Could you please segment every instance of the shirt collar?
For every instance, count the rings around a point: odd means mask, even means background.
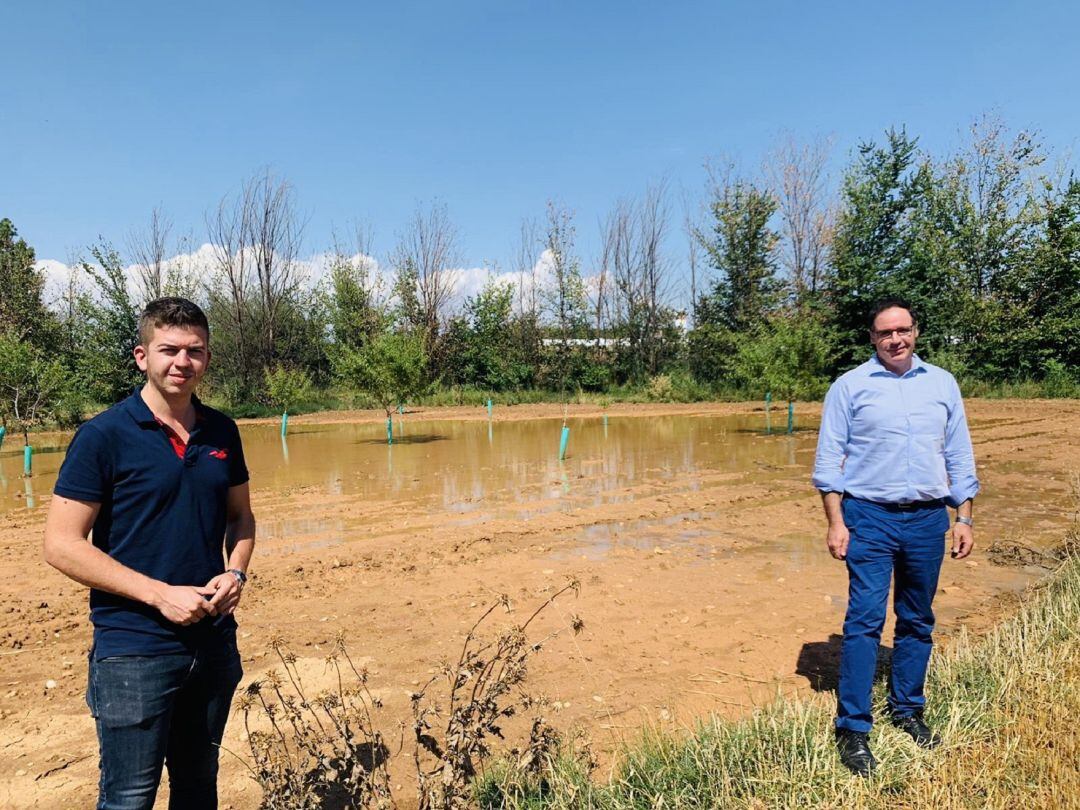
[[[876,352],[871,357],[866,367],[868,376],[872,376],[876,374],[893,374],[884,365],[881,361]],[[904,377],[911,376],[917,373],[926,373],[926,365],[917,354],[913,354],[911,368],[903,375],[898,375]]]
[[[159,426],[158,421],[141,396],[141,387],[137,387],[133,392],[121,405],[135,422],[142,426]],[[196,414],[196,422],[202,422],[205,418],[204,406],[197,396],[193,394],[192,401]]]

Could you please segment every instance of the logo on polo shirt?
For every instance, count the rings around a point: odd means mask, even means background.
[[[219,449],[217,450],[213,450],[209,452],[209,455],[217,459],[226,460],[229,452],[225,449]]]

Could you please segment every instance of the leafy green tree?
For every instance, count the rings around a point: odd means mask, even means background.
[[[0,334],[0,419],[5,427],[12,423],[22,432],[25,444],[29,444],[29,431],[34,427],[55,419],[68,407],[73,393],[71,375],[59,359],[49,356],[48,352],[9,332]]]
[[[265,372],[265,386],[267,393],[267,397],[271,404],[287,412],[294,411],[298,405],[310,397],[312,393],[312,383],[310,375],[301,368],[292,368],[281,365]]]
[[[696,303],[695,324],[709,324],[738,332],[752,328],[771,312],[779,303],[783,286],[776,274],[778,235],[769,225],[777,207],[777,201],[770,191],[760,189],[750,182],[740,180],[720,185],[710,206],[713,222],[711,234],[700,234],[699,238],[706,252],[709,263],[719,274],[708,291]]]
[[[823,317],[804,310],[791,309],[773,314],[768,320],[761,324],[744,340],[740,341],[733,359],[735,374],[745,388],[762,394],[770,392],[789,401],[819,397],[827,390],[831,376],[830,372],[835,348],[835,334]]]
[[[362,349],[343,348],[335,359],[336,372],[343,383],[370,394],[384,409],[389,419],[395,406],[423,393],[426,387],[424,383],[427,359],[423,347],[423,337],[406,333],[383,333],[371,339]]]
[[[366,260],[362,257],[356,261],[341,256],[333,265],[330,272],[330,321],[335,344],[357,350],[387,325],[387,315],[378,302],[376,289],[371,279]],[[418,309],[415,303],[415,275],[411,279],[412,295],[410,309],[413,318],[417,317]]]
[[[687,354],[690,373],[698,382],[714,385],[727,379],[732,372],[734,356],[740,341],[739,336],[726,327],[712,322],[698,324],[687,336]]]
[[[126,276],[119,254],[107,242],[90,248],[94,263],[84,262],[83,269],[96,285],[95,295],[83,295],[79,305],[82,323],[79,353],[77,359],[79,373],[91,397],[98,402],[111,404],[127,396],[144,379],[134,360],[133,351],[138,339],[137,332],[139,312],[129,293]]]
[[[31,341],[40,346],[47,346],[56,332],[56,320],[46,307],[42,298],[45,280],[44,274],[35,268],[35,251],[19,236],[11,219],[0,219],[0,323],[0,327],[22,339]]]
[[[840,335],[839,368],[847,368],[861,362],[868,353],[865,317],[874,300],[890,295],[904,295],[903,282],[909,268],[912,250],[911,212],[921,187],[914,179],[917,142],[903,131],[889,130],[886,135],[887,143],[880,147],[871,142],[860,145],[855,163],[845,174],[841,194],[841,205],[832,246],[832,262],[835,273],[831,298]]]
[[[972,361],[981,360],[979,371],[985,376],[1001,379],[1034,379],[1061,374],[1060,369],[1080,370],[1080,346],[1075,338],[1080,331],[1080,181],[1071,177],[1061,191],[1048,186],[1040,203],[1038,231],[1029,248],[1016,257],[996,281],[994,295],[986,297],[983,312],[996,319],[985,325],[977,352],[972,352]]]
[[[1049,212],[1033,192],[1038,183],[1037,172],[1045,157],[1032,137],[1025,132],[1009,138],[1001,124],[985,119],[973,127],[971,144],[942,164],[915,208],[916,241],[913,270],[923,264],[922,285],[916,285],[915,302],[923,311],[923,346],[959,355],[970,372],[987,380],[1038,376],[1042,368],[1038,352],[1027,352],[1022,336],[1033,323],[1028,290],[1039,283],[1029,276],[1053,271],[1036,258],[1049,235],[1043,231]]]
[[[520,387],[529,377],[529,371],[520,355],[520,345],[514,338],[512,323],[513,285],[492,280],[476,295],[468,299],[465,306],[465,318],[454,319],[448,331],[448,349],[446,353],[452,367],[451,373],[455,382],[495,391],[502,391]]]

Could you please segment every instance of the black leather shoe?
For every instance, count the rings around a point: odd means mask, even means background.
[[[836,733],[836,742],[842,764],[854,774],[861,777],[869,777],[876,767],[877,762],[869,748],[867,733],[854,731],[849,729],[837,728]]]
[[[941,738],[928,727],[923,720],[921,712],[910,716],[892,717],[891,721],[893,725],[910,736],[919,747],[929,750],[938,747],[941,743]]]

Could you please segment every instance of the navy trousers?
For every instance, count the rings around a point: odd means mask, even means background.
[[[925,703],[923,688],[930,653],[935,618],[931,608],[945,551],[945,533],[949,527],[949,515],[944,505],[937,502],[905,509],[895,506],[878,504],[848,496],[843,501],[843,517],[851,535],[846,560],[849,577],[849,599],[844,625],[838,693],[837,727],[866,733],[872,726],[871,694],[882,630],[885,623],[890,582],[895,579],[894,606],[896,621],[887,706],[893,715],[901,718],[921,711]]]

